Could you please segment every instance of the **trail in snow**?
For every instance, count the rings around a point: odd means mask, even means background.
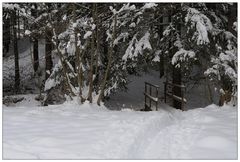
[[[100,108],[95,105],[85,104],[81,106],[73,103],[66,103],[62,105],[58,105],[45,107],[37,107],[35,103],[30,102],[27,107],[28,99],[16,105],[18,107],[3,107],[3,158],[6,159],[237,159],[237,109],[232,107],[227,106],[220,108],[214,105],[203,108],[183,112],[172,108],[166,105],[161,105],[162,108],[156,112],[138,112],[127,109],[120,111],[112,111],[108,110],[104,107]]]

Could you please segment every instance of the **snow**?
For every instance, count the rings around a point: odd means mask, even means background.
[[[31,33],[31,31],[27,30],[25,31],[25,35],[30,35]]]
[[[191,28],[194,28],[196,25],[197,35],[197,45],[208,44],[210,42],[208,38],[208,32],[211,32],[213,28],[212,25],[211,21],[203,14],[194,8],[189,8],[188,11],[186,18],[185,16],[185,21],[186,23],[190,22],[191,24]]]
[[[92,31],[87,31],[84,36],[84,39],[86,39],[92,35]]]
[[[125,32],[120,34],[119,35],[114,41],[113,44],[116,45],[118,44],[120,40],[123,40],[124,43],[127,37],[128,39],[129,33],[127,32]]]
[[[45,84],[44,91],[46,91],[54,87],[59,84],[60,84],[60,82],[54,79],[50,78],[48,78]]]
[[[66,19],[67,21],[67,15],[65,14],[62,19],[65,21]]]
[[[70,35],[70,41],[68,43],[66,48],[67,50],[68,55],[71,56],[75,55],[76,50],[75,43],[75,37],[72,33],[72,35]]]
[[[128,48],[126,49],[125,53],[122,58],[122,60],[126,61],[129,57],[129,59],[133,59],[137,57],[139,54],[142,55],[144,50],[147,49],[152,50],[151,44],[149,40],[150,36],[150,33],[147,31],[142,38],[138,41],[136,37],[136,36],[135,34],[129,44]],[[134,47],[135,44],[135,49]]]
[[[65,102],[63,105],[57,105],[45,107],[40,107],[38,102],[34,100],[34,95],[24,95],[26,99],[14,106],[9,107],[3,106],[3,159],[237,159],[237,108],[225,105],[220,108],[215,105],[210,105],[206,107],[187,111],[181,111],[162,104],[159,111],[146,112],[134,111],[128,108],[123,111],[112,111],[107,109],[103,106],[99,107],[93,104],[86,103],[79,105],[77,100]]]
[[[150,2],[151,3],[146,3],[142,8],[143,10],[152,8],[158,6],[158,4]]]
[[[128,2],[127,4],[123,4],[123,7],[118,11],[116,12],[119,13],[125,11],[127,11],[136,10],[136,6],[134,5],[128,6],[130,5]]]
[[[131,28],[137,27],[136,26],[135,22],[133,22],[128,26]]]
[[[187,61],[189,57],[190,58],[194,58],[195,56],[195,52],[190,50],[189,51],[182,48],[180,50],[176,52],[172,58],[172,63],[173,65],[177,63],[179,61]]]
[[[236,32],[238,28],[237,22],[234,22],[233,24],[233,28]]]

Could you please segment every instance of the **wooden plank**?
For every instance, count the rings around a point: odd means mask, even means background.
[[[151,100],[155,102],[158,102],[158,98],[157,97],[153,97],[146,93],[143,94]]]
[[[152,84],[148,82],[145,82],[145,84],[147,84],[156,88],[160,88],[158,87],[160,86]]]
[[[171,93],[165,93],[169,96],[170,96],[174,99],[179,100],[177,101],[182,101],[186,103],[187,102],[186,98],[182,98],[178,96],[171,94],[173,93],[169,94]]]

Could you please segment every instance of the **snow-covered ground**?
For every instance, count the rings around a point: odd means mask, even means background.
[[[15,105],[7,106],[3,106],[3,158],[6,159],[237,159],[237,107],[225,106],[220,108],[214,105],[182,112],[166,105],[162,104],[159,111],[146,112],[134,111],[127,109],[120,111],[112,111],[105,108],[104,106],[100,107],[86,103],[80,106],[76,101],[66,102],[62,105],[58,105],[42,107],[34,99],[33,95],[25,95],[25,100]]]

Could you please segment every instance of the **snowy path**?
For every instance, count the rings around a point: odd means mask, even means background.
[[[80,107],[76,104],[66,103],[64,105],[43,107],[30,106],[26,107],[27,101],[22,101],[26,103],[17,107],[3,107],[3,158],[6,159],[233,159],[237,158],[237,109],[227,106],[220,109],[213,105],[206,108],[192,110],[184,112],[162,105],[162,109],[157,112],[138,112],[127,109],[120,111],[111,111],[104,108],[98,108],[93,105],[85,104]]]

